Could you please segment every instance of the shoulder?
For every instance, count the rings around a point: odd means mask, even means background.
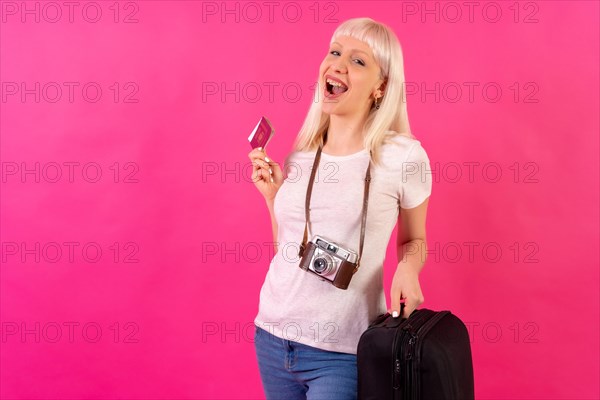
[[[398,165],[408,160],[413,155],[424,152],[421,142],[414,136],[408,133],[400,133],[393,131],[387,131],[387,139],[381,147],[381,152],[382,158],[386,164],[389,160],[393,165]]]

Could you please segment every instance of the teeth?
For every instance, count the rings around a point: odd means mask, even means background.
[[[346,86],[337,81],[331,79],[327,79],[326,82],[331,85],[333,86],[340,87],[346,87]]]

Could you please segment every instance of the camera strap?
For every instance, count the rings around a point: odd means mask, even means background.
[[[299,255],[301,258],[306,248],[307,238],[308,233],[307,231],[309,216],[310,201],[314,179],[319,163],[321,157],[322,145],[320,145],[316,153],[307,190],[305,206],[305,216],[306,220],[303,240],[299,250]],[[356,273],[359,267],[363,249],[365,228],[368,205],[369,189],[371,178],[370,172],[371,162],[370,158],[366,172],[364,188],[361,227],[359,251],[358,259],[353,274]]]

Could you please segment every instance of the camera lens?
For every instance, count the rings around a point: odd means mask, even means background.
[[[316,258],[313,262],[314,271],[320,274],[328,270],[328,263],[326,259],[321,257],[318,257],[320,258]]]

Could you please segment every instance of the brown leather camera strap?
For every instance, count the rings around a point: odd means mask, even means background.
[[[308,186],[305,205],[305,216],[306,220],[303,241],[301,245],[300,244],[299,256],[302,257],[306,247],[308,231],[307,231],[309,216],[310,201],[314,179],[319,163],[321,157],[322,145],[319,145],[314,161]],[[368,205],[369,189],[371,178],[370,172],[371,160],[369,160],[369,164],[366,171],[363,200],[362,215],[360,239],[359,252],[358,259],[353,274],[358,270],[363,250],[365,228]]]

